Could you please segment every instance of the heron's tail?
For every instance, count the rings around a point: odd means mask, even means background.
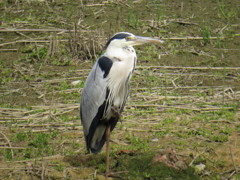
[[[106,122],[104,123],[103,121],[99,120],[97,124],[91,124],[90,128],[89,133],[86,137],[86,142],[88,151],[93,152],[91,153],[96,153],[100,152],[100,151],[104,145],[106,141],[106,130],[107,126],[111,125],[110,131],[112,131],[115,127],[118,121],[118,118],[111,118],[111,120],[106,123]]]

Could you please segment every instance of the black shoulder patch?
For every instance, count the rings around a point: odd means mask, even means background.
[[[98,64],[102,71],[104,71],[103,79],[104,78],[106,78],[107,77],[109,73],[113,63],[112,60],[111,60],[108,58],[104,56],[100,57],[100,59],[98,60]]]

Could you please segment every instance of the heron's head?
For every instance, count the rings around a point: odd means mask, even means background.
[[[125,32],[118,32],[120,33],[116,33],[106,44],[105,49],[106,49],[110,46],[114,47],[118,47],[122,48],[123,47],[139,45],[147,43],[162,43],[165,41],[161,40],[147,37],[137,36],[131,33]]]

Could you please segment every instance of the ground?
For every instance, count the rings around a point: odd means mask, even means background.
[[[197,0],[128,1],[124,0],[112,1],[45,1],[26,1],[10,0],[0,2],[1,15],[0,20],[0,128],[0,159],[1,179],[104,179],[105,165],[105,148],[97,155],[87,154],[79,114],[79,106],[81,91],[87,76],[94,62],[103,51],[104,44],[116,32],[127,31],[138,35],[159,38],[165,40],[165,44],[136,47],[138,62],[131,84],[130,95],[120,121],[111,135],[111,171],[115,173],[113,179],[240,179],[240,79],[240,34],[239,30],[240,8],[238,1],[234,0],[217,1]]]

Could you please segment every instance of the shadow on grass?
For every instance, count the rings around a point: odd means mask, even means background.
[[[116,172],[116,175],[119,171],[124,173],[119,173],[117,177],[123,179],[165,179],[182,179],[186,180],[194,179],[196,180],[201,178],[195,173],[193,168],[186,165],[177,167],[173,164],[169,163],[169,159],[164,154],[153,152],[143,152],[141,153],[136,152],[132,153],[124,153],[116,154],[112,156],[110,161],[111,165],[110,166],[111,172]],[[86,167],[98,169],[98,172],[104,174],[105,170],[105,154],[103,153],[101,154],[92,154],[88,155],[80,154],[71,156],[67,156],[64,160],[74,167],[79,167],[86,168]],[[158,159],[163,159],[167,161],[165,162],[162,161]],[[162,157],[166,157],[165,159]]]

